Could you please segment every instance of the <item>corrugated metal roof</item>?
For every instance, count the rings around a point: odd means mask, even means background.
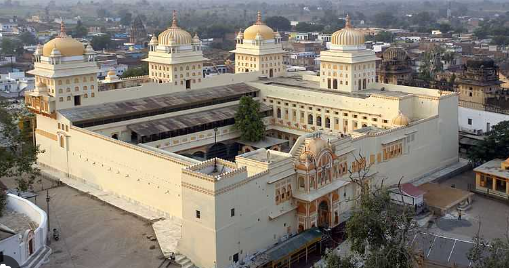
[[[170,112],[174,109],[221,99],[230,98],[237,96],[259,91],[259,90],[244,83],[235,84],[196,90],[190,90],[143,98],[88,106],[65,109],[59,111],[61,114],[75,124],[95,121],[120,119],[123,119],[119,121],[131,119],[130,117],[137,118]]]
[[[188,114],[165,118],[144,122],[128,125],[127,128],[141,136],[149,136],[153,134],[158,134],[171,131],[193,127],[229,119],[233,119],[238,108],[238,105],[235,105],[226,107]],[[273,109],[266,105],[262,104],[260,106],[260,113]]]

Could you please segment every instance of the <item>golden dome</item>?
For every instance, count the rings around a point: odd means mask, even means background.
[[[177,24],[176,11],[173,11],[173,18],[172,25],[166,30],[159,35],[158,40],[158,44],[161,45],[165,46],[174,45],[187,45],[192,43],[192,38],[191,34],[177,26]]]
[[[331,39],[331,43],[335,45],[349,46],[353,46],[362,45],[365,43],[365,37],[363,33],[359,31],[354,29],[351,25],[351,23],[349,15],[347,15],[346,19],[346,23],[344,28],[340,30],[333,33]]]
[[[62,56],[67,56],[65,57],[74,56],[80,56],[84,54],[85,49],[82,43],[70,37],[65,34],[65,27],[62,21],[61,26],[61,31],[59,35],[55,38],[48,42],[43,46],[43,56],[47,57],[51,55],[52,50],[55,48],[60,52]]]
[[[243,34],[244,38],[244,39],[251,40],[255,40],[255,39],[258,33],[264,40],[268,40],[276,38],[275,37],[274,31],[264,23],[263,22],[261,18],[261,14],[262,13],[258,12],[257,20],[254,25],[251,26],[246,29],[245,30]]]
[[[394,125],[401,126],[405,126],[409,125],[410,121],[411,120],[400,111],[398,115],[394,118],[392,120],[392,124]]]

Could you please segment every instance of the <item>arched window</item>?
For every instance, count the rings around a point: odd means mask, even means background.
[[[304,177],[299,177],[299,190],[305,190],[305,181]]]
[[[60,147],[64,148],[65,144],[64,143],[64,137],[62,136],[60,136]]]
[[[322,127],[322,120],[321,116],[317,116],[316,119],[316,125],[320,127],[321,125]]]
[[[331,126],[330,122],[330,118],[326,117],[325,120],[325,126],[326,128],[330,128]]]
[[[333,79],[333,89],[337,89],[338,87],[338,83],[337,79]]]
[[[275,199],[277,205],[280,201],[280,191],[278,190],[276,190],[276,194]]]
[[[277,118],[281,118],[281,109],[279,108],[277,108]]]
[[[313,124],[313,116],[314,115],[310,114],[308,116],[308,124]]]

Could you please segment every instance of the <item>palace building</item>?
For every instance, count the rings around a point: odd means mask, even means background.
[[[320,76],[307,72],[286,74],[279,35],[262,23],[260,14],[256,23],[239,34],[236,50],[236,74],[225,74],[204,78],[200,72],[204,61],[199,40],[177,26],[175,15],[172,26],[151,41],[148,61],[150,73],[147,77],[121,79],[112,74],[105,81],[97,81],[93,50],[62,34],[39,49],[35,56],[36,89],[26,94],[26,104],[37,116],[36,140],[43,152],[37,160],[41,166],[159,213],[179,228],[173,234],[178,242],[170,249],[178,254],[177,261],[185,267],[227,267],[242,262],[265,267],[288,266],[294,253],[300,256],[319,249],[320,228],[337,228],[347,221],[361,188],[350,179],[364,172],[366,183],[392,185],[399,181],[410,182],[458,162],[458,93],[375,82],[375,54],[363,46],[363,35],[352,27],[349,18],[345,28],[333,34],[331,51],[322,52]],[[239,131],[233,127],[240,99],[247,95],[259,102],[267,137],[259,142],[241,141]]]
[[[202,72],[203,62],[207,60],[203,55],[201,48],[201,43],[199,38],[196,33],[193,38],[190,33],[180,28],[177,24],[176,12],[174,12],[172,24],[169,28],[161,33],[157,39],[154,35],[149,43],[149,53],[148,58],[143,61],[149,62],[149,78],[153,81],[159,83],[171,83],[175,85],[182,85],[189,89],[196,87],[196,85],[201,83],[204,76]]]
[[[262,21],[261,14],[259,11],[256,23],[243,31],[239,31],[236,40],[236,49],[231,52],[235,53],[235,73],[248,72],[261,72],[261,74],[270,78],[284,75],[286,71],[286,67],[282,63],[285,52],[282,47],[280,32],[275,32]]]

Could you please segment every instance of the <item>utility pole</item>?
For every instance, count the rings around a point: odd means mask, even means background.
[[[217,149],[216,145],[217,141],[217,135],[218,129],[216,126],[214,129],[214,145],[213,147]],[[214,166],[213,173],[217,173],[218,169],[217,171],[217,153],[216,156],[214,159]]]
[[[51,244],[50,233],[51,228],[50,225],[50,199],[51,199],[49,195],[49,189],[47,189],[47,194],[46,198],[47,206],[47,217],[48,221],[47,228],[47,243],[48,245]]]

